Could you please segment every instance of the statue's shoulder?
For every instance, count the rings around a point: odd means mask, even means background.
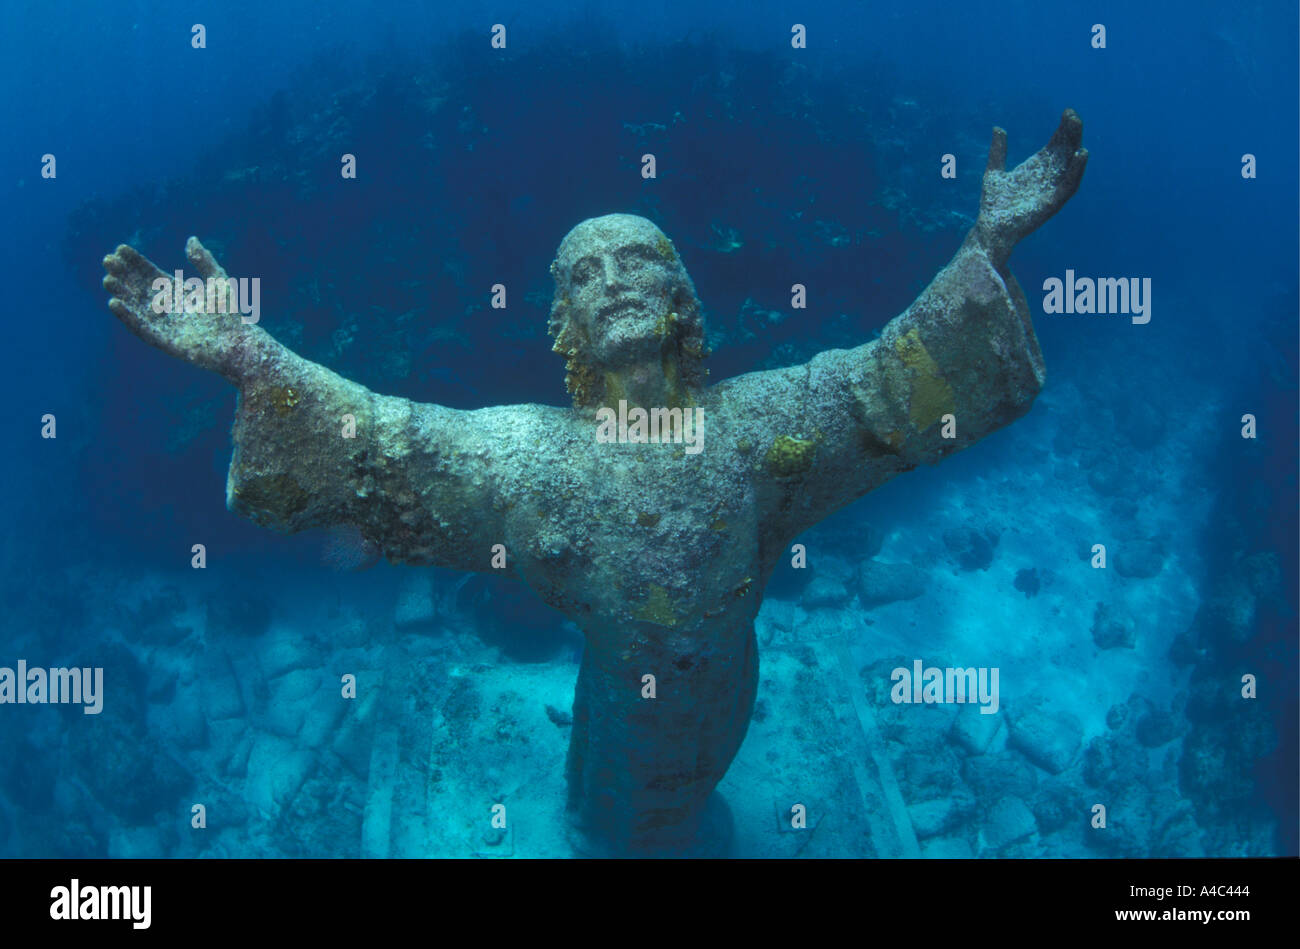
[[[571,454],[574,447],[592,440],[594,428],[570,408],[527,403],[488,407],[463,413],[463,428],[489,453],[499,455],[506,453],[516,457],[520,462],[553,463]]]
[[[788,408],[802,398],[802,386],[808,375],[808,366],[792,366],[752,371],[726,379],[708,388],[702,403],[720,416],[731,415],[744,415],[760,409]]]

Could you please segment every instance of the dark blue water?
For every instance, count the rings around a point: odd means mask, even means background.
[[[1035,3],[818,4],[801,12],[808,48],[791,49],[788,5],[749,2],[741,13],[688,4],[488,9],[237,2],[206,16],[207,48],[190,47],[194,14],[170,4],[33,4],[11,14],[3,34],[2,255],[8,314],[1,386],[10,526],[0,547],[5,605],[0,665],[103,667],[105,710],[0,703],[0,855],[565,855],[560,780],[580,637],[518,584],[407,566],[340,572],[349,539],[265,532],[225,510],[232,388],[139,343],[106,310],[100,257],[127,241],[170,272],[197,234],[231,272],[260,277],[262,326],[300,353],[380,392],[460,408],[523,402],[566,405],[562,370],[545,333],[555,246],[583,218],[618,211],[649,216],[674,242],[704,302],[713,381],[864,343],[905,308],[954,253],[975,216],[991,127],[1007,129],[1013,164],[1045,144],[1067,106],[1082,115],[1090,162],[1078,196],[1012,254],[1048,366],[1048,384],[1030,416],[940,466],[909,473],[809,533],[810,576],[778,571],[759,622],[763,677],[754,725],[724,784],[741,855],[890,856],[881,825],[911,826],[923,854],[994,856],[1214,856],[1297,854],[1297,13],[1294,3],[1100,3],[1078,14]],[[907,814],[873,815],[853,760],[879,752],[851,702],[913,657],[940,665],[1001,665],[1007,722],[975,750],[954,724],[884,703],[873,709]],[[1151,321],[1043,313],[1043,280],[1077,275],[1151,278]],[[924,594],[868,606],[857,570],[871,559],[908,566]],[[807,843],[777,832],[771,813],[797,794],[828,820]],[[1086,559],[1093,543],[1140,552],[1141,566],[1099,576]],[[505,840],[479,827],[501,799],[516,816]],[[846,636],[861,674],[847,675],[826,643]],[[791,283],[812,287],[808,309],[790,307]],[[506,311],[487,307],[494,283],[510,287]],[[358,178],[339,177],[341,154],[358,156]],[[343,675],[357,676],[358,696],[339,705]],[[1097,802],[1111,814],[1107,830],[1089,824]],[[488,44],[495,22],[506,25],[506,50]],[[644,153],[656,155],[658,178],[640,177]],[[956,178],[938,174],[943,154],[956,157]],[[1044,768],[1043,742],[1064,760]]]

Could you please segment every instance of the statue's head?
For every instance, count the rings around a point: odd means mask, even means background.
[[[566,356],[566,384],[578,408],[613,404],[627,392],[629,373],[662,372],[678,404],[689,404],[704,381],[703,359],[706,354],[700,305],[692,283],[669,239],[650,220],[630,214],[611,214],[582,221],[563,238],[551,269],[556,284],[548,329],[555,338],[554,350]]]

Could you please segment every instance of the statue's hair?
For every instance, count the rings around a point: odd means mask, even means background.
[[[647,219],[618,213],[586,220],[571,230],[561,243],[551,270],[556,284],[548,324],[548,332],[555,341],[552,349],[566,358],[566,387],[572,396],[575,408],[602,405],[606,394],[604,373],[591,362],[589,341],[584,327],[574,316],[569,295],[571,269],[581,245],[591,242],[616,243],[622,240],[643,239],[654,244],[670,274],[667,308],[661,319],[665,357],[671,356],[677,373],[676,385],[687,394],[704,387],[707,372],[702,363],[707,354],[702,309],[692,282],[672,244],[664,234]]]

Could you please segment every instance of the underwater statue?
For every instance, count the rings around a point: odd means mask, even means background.
[[[759,681],[755,621],[765,584],[797,535],[901,472],[941,459],[1024,415],[1044,382],[1044,367],[1024,294],[1006,267],[1013,246],[1058,211],[1077,190],[1087,159],[1079,116],[1068,109],[1047,146],[1009,172],[1005,131],[994,129],[977,221],[954,257],[908,309],[865,346],[822,352],[805,365],[747,374],[706,387],[701,311],[692,283],[671,242],[645,218],[618,213],[583,221],[564,237],[551,269],[556,284],[549,328],[567,365],[572,407],[512,405],[464,411],[379,395],[293,353],[236,312],[157,313],[155,282],[168,276],[127,245],[104,259],[110,310],[145,342],[228,379],[239,391],[226,498],[229,509],[282,532],[347,524],[393,561],[491,573],[502,563],[582,630],[585,646],[576,687],[567,771],[570,834],[583,854],[721,853],[726,831],[700,832],[708,801],[743,741]],[[197,239],[188,239],[188,262],[204,280],[223,281],[227,274]],[[648,438],[650,416],[667,429]]]

